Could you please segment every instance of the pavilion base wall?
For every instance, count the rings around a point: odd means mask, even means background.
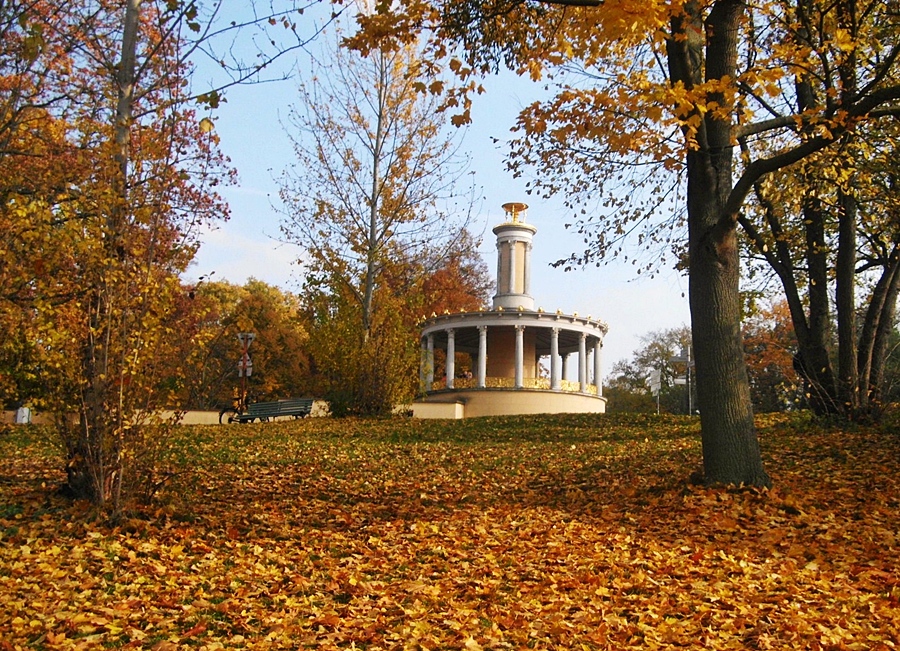
[[[474,390],[442,391],[425,397],[412,403],[413,418],[469,418],[486,416],[557,413],[606,413],[606,398],[591,395],[522,389],[516,390],[501,390],[482,389]]]
[[[461,419],[465,417],[465,403],[455,401],[441,402],[420,402],[416,401],[410,407],[414,418],[433,419]]]

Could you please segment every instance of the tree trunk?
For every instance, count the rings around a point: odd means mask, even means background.
[[[858,210],[857,200],[852,191],[839,186],[838,191],[838,247],[836,265],[836,301],[838,340],[838,368],[840,405],[845,418],[856,420],[867,411],[867,392],[860,393],[859,381],[856,300],[856,281]],[[854,47],[840,60],[839,67],[842,99],[854,99],[857,93],[857,53]],[[842,0],[837,3],[838,23],[853,38],[858,37],[858,24],[855,0]],[[850,188],[854,187],[856,178],[852,177],[847,181]],[[844,147],[849,143],[849,136],[845,135],[842,139]]]
[[[836,382],[830,357],[831,311],[828,289],[829,274],[827,251],[825,239],[825,214],[820,200],[813,189],[809,189],[801,206],[804,228],[808,282],[807,291],[809,315],[804,337],[798,336],[799,349],[795,361],[795,369],[804,381],[807,400],[814,413],[820,416],[834,414],[838,403]],[[795,83],[798,112],[819,110],[818,101],[809,76],[797,76]],[[813,47],[806,25],[812,10],[807,0],[797,3],[795,20],[798,26],[795,35],[799,47]],[[814,179],[806,178],[807,188],[815,188]]]
[[[362,313],[363,313],[363,332],[364,342],[368,343],[371,335],[374,306],[374,295],[378,278],[378,268],[381,255],[381,236],[378,228],[383,222],[380,215],[384,199],[383,192],[382,158],[386,135],[386,121],[388,117],[389,83],[389,70],[383,54],[379,52],[377,62],[377,82],[376,95],[377,99],[375,131],[372,140],[372,163],[369,200],[368,231],[365,236],[366,244],[366,272],[364,282]]]
[[[76,497],[86,498],[97,504],[104,505],[112,501],[114,511],[120,508],[123,465],[122,452],[123,420],[122,401],[117,394],[123,390],[121,360],[114,358],[117,339],[121,336],[116,288],[125,256],[125,228],[128,210],[128,181],[136,57],[141,0],[128,0],[124,11],[121,58],[115,70],[115,84],[118,91],[114,126],[115,166],[111,197],[106,220],[105,256],[108,268],[98,271],[91,289],[93,305],[90,315],[89,332],[84,351],[83,368],[85,387],[78,433],[74,436],[75,445],[68,452],[68,490]]]
[[[695,136],[696,146],[688,139],[687,170],[688,179],[689,271],[692,332],[696,363],[697,395],[700,412],[705,483],[768,486],[770,480],[763,467],[754,422],[741,334],[740,268],[737,241],[737,215],[726,215],[725,207],[732,189],[733,127],[729,120],[706,113]],[[734,78],[737,58],[738,27],[746,6],[741,0],[719,0],[712,8],[705,23],[706,37],[705,79]],[[674,37],[667,52],[673,82],[682,82],[689,88],[702,79],[702,66],[698,65],[696,41],[700,15],[698,5],[689,2],[685,7],[686,17],[673,20]],[[708,100],[727,105],[726,98],[710,96]]]
[[[837,391],[829,349],[831,315],[830,298],[828,290],[829,276],[827,252],[825,240],[825,219],[820,200],[813,196],[807,196],[802,207],[806,242],[806,256],[808,267],[808,282],[807,293],[809,305],[808,336],[805,342],[800,340],[801,346],[798,355],[798,371],[805,381],[805,389],[810,406],[817,415],[823,416],[836,413],[838,408]]]
[[[869,410],[881,410],[884,385],[884,363],[888,353],[896,311],[896,305],[900,288],[900,246],[895,245],[887,259],[885,269],[873,295],[872,301],[869,307],[869,312],[874,312],[872,329],[874,333],[871,349],[865,362],[867,383],[860,388],[868,393]],[[860,354],[867,349],[860,345]],[[862,361],[859,366],[865,366]]]
[[[861,410],[865,411],[859,391],[859,377],[857,363],[857,340],[855,288],[856,284],[857,224],[857,205],[854,197],[839,189],[839,209],[838,247],[836,263],[836,306],[838,341],[839,412],[851,420],[856,420]]]
[[[704,160],[693,160],[689,166],[688,191],[692,208],[689,212],[690,232],[690,303],[696,367],[698,405],[700,410],[705,482],[712,484],[739,484],[767,486],[770,480],[762,465],[751,405],[749,381],[744,360],[741,333],[741,306],[739,290],[739,260],[735,228],[723,228],[719,221],[721,204],[715,200],[712,188],[704,183],[714,170]],[[689,158],[702,159],[705,154],[693,152]]]

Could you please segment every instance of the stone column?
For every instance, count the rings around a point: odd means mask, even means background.
[[[447,330],[447,343],[445,369],[446,375],[446,388],[450,389],[454,388],[455,370],[455,330],[451,328]]]
[[[530,295],[530,282],[531,268],[530,261],[532,245],[529,241],[525,246],[524,271],[523,269],[524,279],[523,293],[526,295]]]
[[[422,337],[420,339],[420,364],[419,371],[420,393],[424,393],[428,388],[426,384],[427,364],[427,353],[426,338]]]
[[[578,379],[580,386],[580,390],[583,394],[587,392],[587,370],[586,347],[586,343],[587,333],[581,333],[579,340],[578,363]]]
[[[559,328],[552,328],[551,332],[550,370],[551,390],[560,391],[561,382],[560,371],[559,340]]]
[[[479,334],[479,349],[478,358],[477,381],[477,388],[485,388],[486,384],[487,347],[487,326],[481,325],[483,326],[478,326]]]
[[[602,342],[599,338],[595,343],[594,348],[594,358],[593,360],[594,364],[594,383],[596,387],[598,396],[602,396]]]
[[[561,356],[562,367],[561,372],[561,379],[565,381],[568,377],[569,357],[569,353]]]
[[[522,325],[516,325],[515,362],[515,388],[523,388],[524,364],[524,330],[526,328]]]
[[[429,334],[426,339],[427,339],[426,348],[427,346],[426,357],[426,390],[431,391],[434,381],[434,334]]]
[[[508,293],[516,293],[516,240],[509,240],[509,280]]]
[[[505,290],[501,285],[503,277],[503,271],[502,260],[503,262],[502,249],[504,243],[498,240],[497,245],[497,272],[496,276],[497,290],[497,295],[503,294]]]

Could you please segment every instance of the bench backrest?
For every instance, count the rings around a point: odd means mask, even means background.
[[[313,399],[293,398],[269,402],[251,403],[248,407],[247,415],[256,416],[291,415],[300,412],[310,412],[314,403]]]
[[[277,401],[282,410],[289,409],[293,410],[296,409],[306,409],[308,410],[312,408],[314,399],[292,398],[290,399],[285,399]]]
[[[280,405],[276,402],[262,402],[260,403],[251,403],[248,407],[248,414],[255,415],[277,415],[281,410]]]

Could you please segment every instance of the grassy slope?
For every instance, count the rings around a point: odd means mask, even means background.
[[[603,649],[695,647],[726,648],[888,649],[900,644],[900,445],[888,431],[822,432],[799,418],[760,421],[761,444],[776,488],[770,492],[708,490],[688,485],[687,478],[700,464],[697,421],[655,416],[502,417],[452,422],[397,420],[313,420],[244,426],[183,428],[172,461],[187,469],[156,506],[114,530],[88,522],[82,504],[69,504],[49,493],[62,479],[51,450],[35,436],[37,429],[17,428],[0,436],[0,649],[124,646],[162,650],[181,648],[478,648]]]

